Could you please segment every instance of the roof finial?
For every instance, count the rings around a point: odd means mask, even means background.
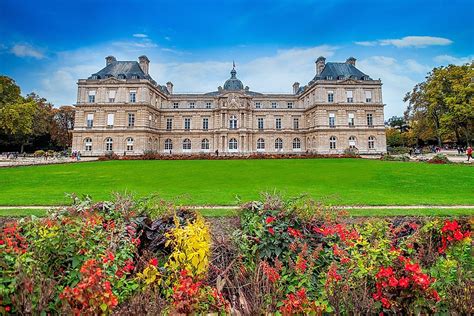
[[[235,69],[235,61],[233,59],[233,69]]]

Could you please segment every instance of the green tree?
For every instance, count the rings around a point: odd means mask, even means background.
[[[8,104],[0,108],[0,128],[4,133],[12,138],[14,143],[21,145],[21,153],[24,149],[24,146],[33,133],[34,116],[36,105],[32,100],[27,102],[20,102]]]
[[[18,102],[22,100],[20,87],[16,84],[14,80],[6,76],[0,76],[0,108],[1,108],[6,105],[11,104]]]

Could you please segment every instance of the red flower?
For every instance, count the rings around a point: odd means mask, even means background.
[[[104,257],[103,259],[103,263],[108,263],[106,262],[113,261],[115,259],[114,254],[112,252],[108,251]]]
[[[6,312],[9,312],[11,310],[10,306],[6,306],[5,309]]]
[[[394,277],[393,276],[389,278],[389,285],[392,287],[396,287],[398,284],[398,280]]]
[[[268,217],[267,217],[265,221],[266,221],[266,224],[270,224],[277,219],[274,217],[270,217],[272,216]]]
[[[382,278],[386,277],[387,278],[393,275],[393,269],[390,267],[387,268],[381,267],[379,271],[376,275],[376,278]]]
[[[436,301],[440,301],[441,300],[439,295],[437,291],[435,290],[433,290],[431,294],[433,295],[433,297]]]
[[[268,231],[271,235],[274,235],[274,229],[271,227],[270,228],[269,226]]]
[[[307,268],[307,260],[300,256],[299,255],[295,266],[297,271],[301,272],[302,274]]]
[[[454,239],[458,241],[463,239],[464,237],[463,232],[462,234],[460,230],[456,230],[453,235]]]
[[[406,263],[405,266],[405,270],[416,273],[420,273],[421,271],[421,269],[418,263],[414,264]]]
[[[407,288],[409,285],[409,279],[407,277],[403,277],[399,279],[398,284],[399,286],[403,288]]]
[[[391,303],[390,302],[387,298],[383,297],[380,301],[382,302],[383,307],[388,309],[389,308],[391,307]]]
[[[303,236],[301,232],[302,231],[300,231],[296,229],[294,229],[290,227],[288,227],[288,233],[292,236],[296,238],[299,238]]]
[[[158,259],[156,258],[152,258],[151,260],[150,258],[149,264],[156,267],[158,264]]]

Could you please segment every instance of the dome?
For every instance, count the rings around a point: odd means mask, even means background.
[[[244,88],[243,84],[240,80],[236,78],[236,71],[234,67],[231,72],[231,78],[227,80],[224,84],[224,90],[243,90]]]

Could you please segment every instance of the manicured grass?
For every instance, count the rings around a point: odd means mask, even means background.
[[[0,217],[24,217],[33,215],[39,217],[47,216],[46,215],[47,211],[44,209],[29,209],[13,208],[11,209],[0,209]]]
[[[359,159],[289,159],[287,160],[229,160],[215,161],[201,160],[179,161],[116,161],[8,168],[0,168],[0,205],[50,205],[67,204],[71,202],[65,197],[65,193],[90,194],[95,200],[110,199],[111,192],[127,192],[142,196],[157,192],[162,198],[189,205],[238,205],[237,196],[243,201],[258,199],[260,193],[277,191],[288,197],[304,194],[337,205],[450,205],[474,203],[474,168],[462,165],[434,165],[423,163],[409,163]]]

